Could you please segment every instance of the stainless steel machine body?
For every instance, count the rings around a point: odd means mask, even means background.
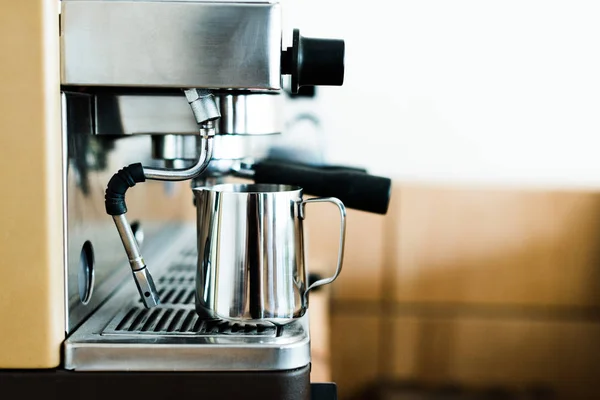
[[[195,314],[193,302],[195,259],[195,229],[188,223],[163,220],[152,212],[130,207],[131,228],[126,220],[114,218],[118,227],[136,239],[155,275],[156,289],[163,301],[153,310],[144,309],[126,276],[125,259],[117,234],[102,208],[103,190],[112,172],[129,163],[142,162],[146,171],[158,167],[161,160],[194,160],[200,156],[198,126],[181,90],[190,87],[211,88],[216,97],[222,117],[216,120],[215,161],[236,159],[248,156],[247,149],[227,136],[280,133],[279,106],[281,39],[280,5],[276,2],[138,1],[64,0],[62,4],[61,25],[63,133],[66,145],[64,162],[66,246],[67,322],[65,329],[69,335],[64,347],[65,369],[88,370],[260,371],[296,369],[310,364],[310,349],[307,322],[302,320],[283,328],[268,323],[239,325],[220,321],[202,322]],[[145,183],[152,196],[151,201],[169,206],[171,183]],[[143,196],[136,187],[130,194],[137,205]],[[170,207],[175,210],[181,205],[175,202]]]

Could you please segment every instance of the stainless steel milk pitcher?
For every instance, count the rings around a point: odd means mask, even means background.
[[[311,289],[333,282],[341,272],[345,237],[345,208],[342,202],[335,198],[322,198],[302,199],[302,187],[272,184],[222,184],[217,186],[194,188],[197,213],[198,261],[196,283],[196,310],[201,317],[243,321],[266,320],[280,324],[286,323],[305,314],[308,304],[308,293]],[[319,280],[307,287],[307,272],[305,266],[303,227],[306,204],[312,202],[330,202],[336,204],[341,214],[340,236],[337,265],[333,276]]]

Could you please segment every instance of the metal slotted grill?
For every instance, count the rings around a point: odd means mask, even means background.
[[[158,285],[162,288],[159,289],[159,293],[161,304],[194,304],[194,300],[195,291],[193,286],[184,286],[184,282],[176,283],[164,283],[159,281]]]
[[[126,313],[119,313],[104,332],[104,334],[148,334],[171,335],[213,335],[217,334],[238,335],[258,335],[275,336],[276,329],[273,325],[265,324],[247,324],[235,323],[219,320],[201,321],[193,309],[158,307],[149,310],[141,307],[130,308]]]
[[[196,253],[192,250],[184,250],[171,263],[168,267],[165,274],[159,277],[156,281],[161,302],[158,306],[151,309],[144,308],[139,299],[119,311],[103,331],[102,335],[154,335],[177,336],[218,335],[249,336],[277,336],[277,330],[275,326],[269,323],[254,324],[246,323],[236,323],[220,320],[200,320],[195,311],[195,291]]]

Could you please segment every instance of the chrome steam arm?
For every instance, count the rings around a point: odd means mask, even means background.
[[[139,163],[129,165],[118,171],[110,180],[107,186],[105,197],[105,204],[106,212],[112,216],[127,255],[134,279],[143,304],[148,308],[155,306],[160,302],[157,290],[152,277],[143,259],[137,242],[125,215],[127,211],[125,200],[125,193],[131,187],[148,180],[180,181],[194,178],[200,175],[207,167],[212,157],[215,128],[214,121],[220,117],[215,98],[209,90],[201,89],[188,89],[184,92],[199,127],[199,132],[201,136],[201,150],[198,161],[191,167],[184,169],[169,169],[144,167]]]

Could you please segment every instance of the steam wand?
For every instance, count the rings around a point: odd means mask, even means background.
[[[139,163],[129,165],[118,171],[110,180],[107,186],[105,197],[106,212],[112,216],[127,255],[136,285],[142,301],[146,308],[154,307],[160,302],[157,290],[152,277],[144,261],[130,225],[125,216],[127,209],[125,202],[125,193],[131,187],[146,180],[180,181],[194,178],[200,175],[207,167],[212,157],[215,128],[214,122],[220,115],[215,98],[209,90],[199,89],[188,89],[184,92],[199,127],[199,133],[201,137],[201,149],[199,159],[192,167],[185,169],[173,169],[144,167]]]

